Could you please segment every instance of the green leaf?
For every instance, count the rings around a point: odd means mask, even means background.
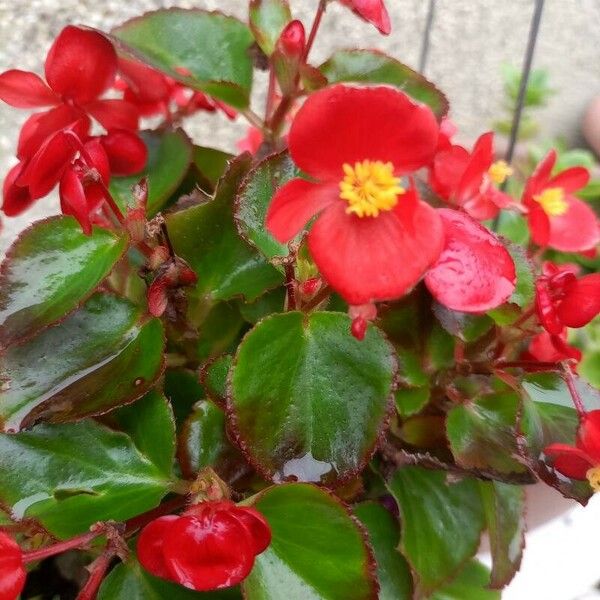
[[[147,216],[152,217],[163,208],[185,177],[192,158],[192,145],[185,133],[181,130],[163,132],[145,131],[140,133],[148,149],[148,158],[146,167],[143,171],[132,176],[112,178],[110,185],[110,192],[122,211],[133,204],[132,189],[143,177],[147,177],[148,183],[148,193]]]
[[[510,253],[516,268],[517,281],[515,289],[508,302],[516,304],[522,308],[526,307],[533,302],[535,294],[535,288],[534,281],[535,279],[533,265],[529,259],[524,248],[518,244],[510,243],[505,246]]]
[[[199,334],[197,344],[197,358],[200,360],[210,359],[220,355],[224,352],[232,351],[238,340],[240,332],[244,325],[244,322],[235,303],[219,302],[212,307],[206,316],[199,325]]]
[[[153,576],[143,569],[134,555],[130,554],[127,561],[116,566],[103,581],[97,596],[98,600],[163,600],[167,599],[172,600],[243,600],[238,587],[204,593],[191,590],[171,582]]]
[[[177,426],[178,427],[183,424],[190,414],[194,405],[203,398],[205,394],[202,386],[199,382],[197,373],[193,370],[182,369],[167,369],[165,373],[164,382],[164,393],[172,406]]]
[[[193,89],[199,90],[240,109],[248,107],[252,78],[252,65],[249,49],[253,41],[251,33],[246,25],[236,19],[217,12],[208,12],[198,9],[171,8],[150,12],[126,22],[111,31],[121,49],[131,53],[137,58]],[[190,75],[183,75],[184,68]]]
[[[240,296],[252,301],[265,291],[281,283],[283,279],[281,274],[243,240],[239,237],[233,221],[232,211],[234,198],[240,183],[249,166],[251,159],[248,155],[244,155],[231,163],[227,172],[220,180],[214,200],[168,215],[166,219],[169,232],[176,253],[187,261],[198,275],[198,282],[195,291],[198,296],[214,300],[225,300]]]
[[[443,472],[408,466],[397,471],[388,485],[400,508],[402,527],[400,548],[412,567],[419,593],[427,595],[453,577],[477,550],[484,523],[484,513],[476,480],[466,479],[449,485]]]
[[[232,364],[233,358],[230,354],[225,354],[209,362],[202,368],[201,375],[201,380],[208,396],[215,402],[220,405],[224,405],[226,399],[227,389],[227,377]]]
[[[251,303],[240,302],[239,307],[242,317],[251,324],[255,324],[266,316],[283,311],[286,297],[286,288],[282,286],[267,292]]]
[[[172,409],[164,395],[156,390],[152,390],[142,398],[134,403],[115,411],[112,415],[118,423],[121,429],[129,435],[139,450],[155,464],[164,475],[171,476],[175,454],[175,422]]]
[[[519,569],[522,557],[525,540],[525,523],[524,519],[525,501],[525,491],[523,487],[497,482],[479,482],[480,490],[485,511],[493,564],[489,586],[494,589],[501,589],[511,580]]]
[[[257,496],[253,506],[267,518],[272,531],[272,541],[267,550],[258,556],[253,570],[242,586],[246,600],[280,600],[284,598],[308,600],[370,600],[376,597],[377,592],[371,557],[361,531],[346,509],[334,496],[315,486],[304,484],[287,484],[269,488]]]
[[[272,237],[265,227],[265,221],[267,210],[275,193],[282,185],[299,176],[300,172],[292,161],[287,151],[267,158],[261,162],[247,175],[239,189],[235,204],[234,217],[241,235],[268,258],[288,255],[288,245],[280,243]]]
[[[345,82],[352,82],[376,84],[388,84],[397,87],[416,100],[427,104],[439,118],[447,114],[449,107],[448,101],[444,95],[436,86],[421,75],[395,59],[375,50],[341,50],[334,53],[327,62],[321,65],[320,69],[330,83]]]
[[[521,215],[515,212],[505,210],[500,212],[497,233],[503,237],[518,245],[527,246],[530,237],[528,225],[526,219]]]
[[[13,435],[0,434],[0,497],[4,505],[11,507],[14,518],[34,517],[38,519],[55,535],[64,538],[84,532],[95,522],[103,520],[123,521],[156,507],[172,483],[149,458],[141,454],[127,435],[113,431],[91,420],[61,425],[39,425],[29,431]]]
[[[160,321],[148,317],[128,301],[108,294],[95,294],[80,308],[59,324],[47,329],[25,344],[9,348],[0,361],[0,381],[4,382],[4,392],[0,401],[0,420],[4,431],[12,432],[30,426],[40,420],[59,422],[74,420],[85,416],[104,413],[118,406],[132,402],[147,392],[161,373],[163,361],[163,329]]]
[[[94,228],[90,236],[83,235],[79,224],[71,217],[59,216],[36,222],[22,233],[8,251],[0,269],[0,350],[17,341],[23,341],[75,309],[99,284],[109,273],[126,249],[127,239],[104,229]]]
[[[455,336],[465,342],[470,342],[475,341],[483,336],[493,327],[494,323],[492,319],[486,315],[477,315],[455,311],[448,308],[436,302],[433,307],[433,311],[440,324],[450,335]]]
[[[489,570],[475,559],[466,564],[464,568],[454,580],[435,592],[428,600],[500,600],[501,596],[500,592],[493,590],[486,589],[489,579]]]
[[[287,0],[251,0],[249,10],[250,27],[257,43],[263,52],[268,56],[273,52],[276,43],[283,29],[292,19],[290,8]]]
[[[447,417],[447,435],[451,450],[457,463],[466,468],[496,471],[500,473],[521,473],[527,469],[514,458],[519,454],[516,445],[517,414],[520,398],[514,391],[483,396],[473,401],[456,406],[449,411]]]
[[[382,505],[374,502],[364,502],[354,507],[353,511],[355,515],[367,529],[370,543],[373,549],[377,566],[377,574],[380,588],[378,600],[412,600],[412,578],[408,564],[397,548],[400,534],[398,523]]]
[[[193,151],[193,163],[198,170],[208,181],[214,188],[226,170],[228,162],[233,158],[233,155],[217,149],[199,146],[194,146]]]
[[[383,426],[396,368],[396,361],[392,349],[378,329],[370,327],[364,340],[358,341],[350,335],[350,320],[345,314],[321,312],[306,315],[299,312],[289,312],[271,316],[260,322],[244,339],[238,349],[231,372],[228,402],[232,426],[244,452],[254,466],[268,478],[278,481],[293,477],[301,481],[312,481],[330,484],[347,479],[362,469],[370,457]]]

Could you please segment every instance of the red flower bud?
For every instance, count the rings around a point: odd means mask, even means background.
[[[352,336],[356,338],[357,340],[362,341],[366,335],[367,325],[367,321],[361,316],[360,316],[353,319],[351,327],[351,332]]]
[[[0,530],[0,600],[16,600],[21,592],[24,586],[26,578],[26,573],[24,568],[22,551],[16,542],[8,535]]]
[[[293,20],[284,28],[277,42],[277,48],[285,57],[300,60],[303,56],[305,50],[306,42],[305,30],[301,21],[297,20]]]
[[[303,296],[308,297],[312,297],[320,288],[322,284],[322,280],[318,277],[312,277],[300,284],[300,292]]]

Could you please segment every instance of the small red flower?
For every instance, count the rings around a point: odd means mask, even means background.
[[[552,176],[552,171],[556,162],[556,150],[551,150],[538,166],[526,184],[523,195],[523,203],[528,210],[528,222],[533,241],[540,246],[547,246],[564,252],[583,252],[594,248],[600,241],[600,226],[593,210],[583,201],[575,197],[574,193],[586,186],[589,180],[589,172],[583,167],[572,167]]]
[[[452,146],[452,137],[457,133],[458,129],[452,120],[447,116],[446,116],[441,119],[440,125],[437,152],[450,149]]]
[[[196,591],[207,591],[236,585],[248,576],[254,564],[255,557],[266,549],[271,541],[270,528],[264,517],[253,508],[239,507],[228,501],[204,502],[192,507],[180,516],[162,517],[152,522],[141,532],[138,542],[138,557],[143,567],[156,576],[169,579]]]
[[[565,444],[558,443],[550,445],[544,449],[544,453],[552,462],[554,469],[567,477],[578,480],[588,480],[594,491],[600,491],[600,410],[595,410],[587,413],[582,417],[578,429],[575,447]]]
[[[350,304],[359,305],[378,300],[398,298],[415,285],[438,256],[443,244],[442,222],[436,211],[420,200],[412,185],[408,185],[401,179],[431,162],[437,144],[438,126],[434,115],[427,106],[415,103],[403,93],[386,87],[359,88],[336,84],[310,96],[297,114],[289,133],[290,154],[298,167],[314,180],[294,179],[279,189],[270,205],[266,219],[267,228],[276,239],[284,244],[298,234],[313,217],[317,217],[308,236],[308,245],[313,258],[323,277]]]
[[[26,572],[24,566],[22,551],[16,542],[6,533],[0,531],[0,600],[16,600],[19,596],[25,584],[26,576]]]
[[[513,172],[504,161],[494,162],[493,133],[489,132],[479,137],[470,154],[464,147],[457,145],[450,145],[436,154],[430,170],[429,181],[432,188],[440,197],[453,206],[460,207],[473,217],[479,220],[494,218],[500,210],[514,204],[511,198],[495,187],[503,182]]]
[[[391,25],[389,15],[385,6],[383,0],[338,0],[344,5],[351,9],[357,15],[362,19],[374,25],[382,34],[389,35],[391,31]]]
[[[556,363],[568,360],[580,361],[582,357],[582,353],[579,349],[568,344],[567,339],[567,331],[565,327],[559,334],[551,334],[546,331],[542,331],[531,339],[527,352],[523,353],[522,358],[525,360],[532,360],[544,362],[552,362]]]
[[[544,274],[540,276],[536,282],[536,311],[541,324],[550,334],[559,334],[565,327],[578,328],[585,326],[600,313],[600,274],[596,273],[577,278],[572,270],[559,267],[547,262],[544,266]]]

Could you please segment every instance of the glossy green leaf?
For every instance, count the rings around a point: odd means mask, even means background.
[[[202,593],[193,591],[182,586],[153,576],[143,569],[134,555],[130,554],[126,562],[118,565],[112,570],[102,583],[97,596],[98,600],[163,600],[167,599],[172,600],[243,600],[238,587]]]
[[[214,188],[226,170],[228,162],[233,158],[233,155],[217,149],[199,146],[194,146],[193,151],[193,164],[198,170],[208,181]]]
[[[528,246],[530,235],[526,219],[521,215],[512,211],[505,210],[500,212],[497,230],[496,230],[499,235],[509,240],[515,244],[522,246]]]
[[[234,216],[241,235],[265,255],[269,259],[278,256],[288,256],[288,245],[279,243],[266,229],[265,222],[267,210],[277,189],[292,179],[299,176],[300,172],[291,160],[288,153],[284,152],[267,158],[256,166],[246,177],[241,185],[236,199]]]
[[[56,536],[65,538],[86,531],[93,523],[103,520],[121,521],[131,518],[156,506],[167,492],[171,482],[151,460],[140,452],[126,434],[113,431],[91,420],[76,423],[59,425],[38,425],[31,430],[14,435],[0,434],[0,498],[3,504],[11,507],[14,518],[35,517]]]
[[[148,185],[148,192],[147,215],[152,217],[163,208],[184,178],[192,159],[192,145],[185,133],[181,130],[163,132],[145,131],[140,134],[148,149],[148,160],[145,169],[141,172],[131,176],[123,177],[113,177],[110,184],[110,190],[113,197],[123,211],[129,206],[133,204],[132,189],[143,177],[147,177]]]
[[[233,358],[230,354],[225,354],[206,364],[201,373],[201,379],[207,394],[213,401],[220,405],[224,405],[226,400],[227,386],[227,379],[230,368],[232,364]]]
[[[321,71],[327,78],[329,83],[346,82],[351,82],[375,84],[387,84],[397,87],[416,100],[428,104],[435,114],[440,118],[448,112],[449,104],[443,93],[432,83],[406,65],[389,56],[375,50],[341,50],[334,53],[327,62],[320,66]]]
[[[272,542],[268,549],[257,557],[254,569],[242,585],[245,600],[280,600],[284,598],[308,600],[370,600],[377,595],[372,560],[361,531],[346,509],[334,496],[315,486],[304,484],[288,484],[269,488],[257,496],[254,505],[267,519],[272,531]]]
[[[94,228],[90,236],[83,235],[79,224],[73,218],[60,216],[36,222],[22,233],[8,251],[0,269],[0,349],[30,337],[40,330],[52,324],[77,307],[100,283],[109,273],[126,249],[127,239],[104,229]]]
[[[486,589],[489,581],[489,570],[483,565],[475,560],[468,562],[461,572],[448,584],[444,586],[431,595],[428,600],[500,600],[501,596],[500,592],[494,590]]]
[[[166,219],[169,232],[176,253],[187,261],[198,275],[198,283],[194,291],[198,296],[214,300],[226,300],[240,295],[251,301],[261,295],[264,291],[281,283],[283,276],[240,237],[234,225],[232,213],[234,198],[240,183],[249,167],[251,159],[247,154],[231,163],[227,172],[220,180],[214,200],[170,214]]]
[[[239,307],[242,317],[251,324],[255,324],[262,319],[271,314],[283,311],[286,297],[286,290],[284,286],[266,292],[252,303],[240,302]]]
[[[292,17],[289,5],[287,0],[251,0],[249,9],[250,27],[257,43],[263,52],[268,56],[273,52],[276,43],[284,27],[291,21]]]
[[[197,345],[197,356],[199,360],[205,360],[213,358],[220,355],[224,352],[232,351],[239,338],[240,332],[245,324],[235,303],[219,302],[211,308],[206,316],[199,325],[199,333]]]
[[[198,379],[198,375],[196,371],[181,368],[175,369],[172,368],[165,371],[164,384],[164,393],[172,406],[176,422],[178,428],[182,425],[192,412],[193,406],[205,396],[204,390]]]
[[[171,8],[150,12],[126,22],[113,30],[112,34],[121,48],[132,53],[139,59],[193,89],[200,90],[237,108],[248,107],[252,76],[252,65],[249,49],[253,41],[252,35],[247,26],[236,19],[217,12],[209,12],[198,9]]]
[[[59,324],[47,329],[25,344],[11,347],[0,359],[0,380],[5,383],[0,404],[0,420],[4,431],[13,432],[42,420],[61,422],[77,419],[88,415],[101,414],[121,405],[129,403],[145,394],[152,386],[162,371],[163,328],[160,321],[148,317],[128,301],[108,294],[95,294],[80,308]]]
[[[525,523],[524,519],[525,503],[525,491],[523,487],[499,482],[479,482],[480,490],[485,511],[493,565],[489,585],[495,589],[501,589],[511,580],[519,569],[522,557],[525,540]]]
[[[452,578],[476,552],[484,524],[484,513],[477,482],[467,478],[448,485],[444,472],[409,466],[398,470],[388,485],[400,508],[402,528],[400,548],[412,567],[416,577],[416,584],[420,593],[427,595]]]
[[[534,301],[535,291],[534,280],[535,280],[533,264],[528,257],[526,251],[522,246],[513,243],[505,245],[511,256],[515,265],[517,279],[515,289],[508,302],[516,304],[522,308],[526,307]]]
[[[451,450],[457,463],[464,467],[506,473],[525,472],[525,467],[516,460],[518,453],[516,443],[517,412],[520,400],[515,391],[484,396],[456,406],[449,411],[447,417],[447,435]]]
[[[350,335],[350,319],[342,313],[319,312],[308,315],[298,312],[289,312],[271,316],[260,322],[244,339],[238,349],[230,376],[228,407],[231,412],[232,426],[245,453],[253,465],[266,476],[276,481],[294,477],[298,480],[332,483],[340,479],[347,479],[364,467],[373,452],[378,436],[383,428],[388,401],[391,396],[396,364],[392,349],[378,329],[370,327],[364,340],[358,341]]]
[[[175,423],[172,409],[164,395],[156,390],[152,390],[142,398],[130,405],[117,410],[111,415],[115,418],[121,429],[131,437],[137,448],[155,464],[164,475],[171,476],[175,454]]]
[[[382,505],[374,502],[364,502],[354,507],[353,511],[356,516],[366,528],[375,557],[377,568],[377,574],[379,585],[379,600],[412,600],[412,578],[408,564],[397,548],[400,534],[398,523]]]

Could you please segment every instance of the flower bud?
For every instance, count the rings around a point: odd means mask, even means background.
[[[306,43],[305,29],[301,21],[297,20],[293,20],[284,28],[277,42],[276,47],[284,57],[298,61],[302,59],[304,54]]]

